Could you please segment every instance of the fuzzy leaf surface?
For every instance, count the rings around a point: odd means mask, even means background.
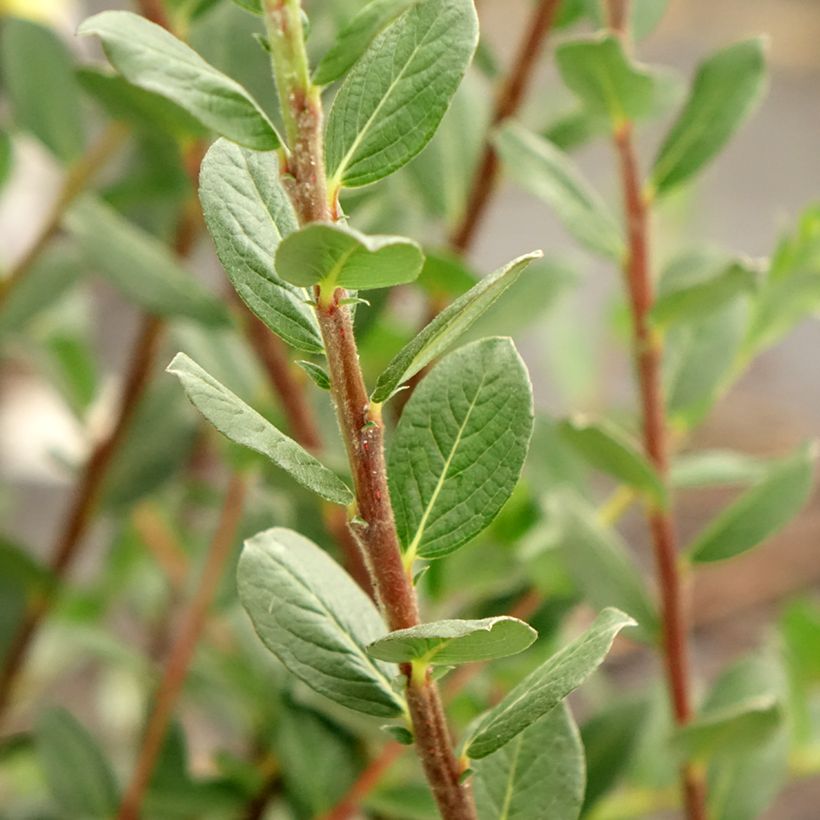
[[[477,18],[472,0],[424,0],[413,5],[378,36],[349,73],[336,96],[328,116],[326,139],[326,165],[331,184],[355,187],[369,184],[389,175],[418,154],[431,138],[448,107],[475,50],[478,36]]]
[[[483,530],[493,520],[511,494],[520,476],[532,431],[533,408],[531,387],[526,369],[510,338],[490,338],[467,345],[443,358],[419,385],[404,409],[389,455],[389,483],[400,541],[412,555],[435,559],[452,552]]]
[[[139,87],[159,94],[182,107],[207,127],[241,145],[259,150],[270,150],[279,147],[280,141],[275,129],[267,116],[241,85],[206,62],[195,51],[158,25],[130,12],[108,10],[93,16],[82,23],[77,31],[81,35],[96,35],[100,37],[106,55],[114,67],[130,82]]]
[[[212,145],[201,164],[199,195],[208,229],[214,241],[219,258],[238,294],[257,317],[272,331],[294,348],[311,353],[322,353],[323,345],[314,313],[307,303],[307,292],[284,281],[277,274],[274,264],[274,252],[284,237],[298,229],[298,221],[289,199],[280,184],[278,160],[275,154],[255,152],[222,139]]]
[[[285,528],[273,528],[246,540],[239,562],[237,576],[240,599],[262,641],[292,673],[313,689],[334,701],[355,710],[378,716],[390,717],[402,713],[402,703],[391,684],[392,668],[369,657],[364,647],[385,634],[384,624],[373,602],[329,555],[303,536]]]
[[[300,445],[285,435],[183,353],[179,353],[166,369],[179,378],[191,402],[217,430],[234,442],[250,448],[270,458],[272,462],[290,474],[298,483],[329,501],[345,506],[353,500],[353,493],[333,472],[323,465]]]

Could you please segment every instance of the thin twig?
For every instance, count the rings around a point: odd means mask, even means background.
[[[153,772],[192,659],[204,627],[207,614],[222,577],[225,566],[234,546],[244,507],[247,485],[245,477],[235,472],[231,477],[216,530],[211,542],[200,581],[191,600],[178,636],[174,643],[164,668],[163,676],[157,691],[133,774],[118,811],[118,820],[139,820],[143,800]]]
[[[499,91],[491,118],[491,129],[517,112],[530,84],[541,48],[551,28],[560,0],[538,0],[508,75]],[[498,177],[499,165],[497,155],[488,138],[473,180],[462,220],[452,233],[449,244],[453,250],[463,255],[472,245],[478,227],[488,205]]]
[[[85,189],[92,178],[122,144],[128,132],[125,126],[116,122],[108,125],[97,140],[81,158],[69,169],[48,215],[32,245],[23,256],[0,281],[0,306],[28,274],[51,239],[56,235],[66,211],[75,198]]]

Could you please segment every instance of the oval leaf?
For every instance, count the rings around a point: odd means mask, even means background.
[[[313,223],[283,238],[276,252],[276,270],[282,278],[293,284],[305,287],[320,283],[323,291],[330,293],[337,287],[359,290],[381,288],[413,281],[419,275],[423,262],[423,255],[419,246],[411,240],[392,236],[367,236],[344,225],[329,223]]]
[[[482,717],[466,746],[466,756],[475,759],[480,759],[499,749],[537,720],[551,711],[588,678],[603,661],[618,633],[625,627],[635,625],[635,620],[618,610],[609,608],[602,611],[588,630],[580,637],[566,646],[531,673],[515,687],[494,707]]]
[[[690,560],[697,563],[703,563],[726,559],[752,549],[783,527],[795,516],[805,503],[812,488],[813,466],[817,453],[815,444],[801,447],[798,453],[780,463],[761,481],[742,495],[719,515],[696,539],[688,551]]]
[[[538,632],[524,622],[511,616],[501,616],[477,620],[447,620],[423,624],[411,628],[394,631],[367,647],[368,653],[373,657],[397,663],[402,663],[416,660],[433,665],[452,665],[480,661],[517,654],[530,646],[536,639]]]
[[[115,778],[99,748],[84,727],[70,714],[62,709],[49,709],[38,718],[35,733],[35,748],[49,789],[60,808],[60,816],[80,820],[102,820],[114,816],[119,802]]]
[[[689,96],[680,115],[671,128],[660,149],[651,175],[650,186],[656,195],[664,195],[702,169],[724,146],[735,131],[749,115],[762,94],[766,78],[766,69],[763,38],[753,38],[733,45],[719,52],[700,65]]]
[[[572,714],[566,704],[561,704],[549,714],[526,729],[505,747],[475,763],[473,783],[479,820],[578,820],[583,801],[585,782],[585,768],[584,751]]]
[[[299,444],[286,436],[183,353],[178,353],[166,370],[178,376],[191,402],[214,427],[232,441],[250,448],[270,458],[272,462],[290,474],[298,483],[329,501],[345,506],[353,500],[353,493],[336,475],[311,455]]]
[[[165,97],[185,109],[207,127],[239,144],[259,150],[270,150],[280,146],[280,140],[270,120],[242,86],[210,65],[194,51],[160,26],[132,13],[121,11],[104,11],[84,21],[77,30],[80,35],[96,35],[100,37],[105,52],[114,67],[132,84]]]
[[[413,6],[377,37],[347,77],[335,98],[329,114],[326,138],[326,162],[331,189],[338,186],[355,187],[365,185],[387,176],[418,154],[431,138],[464,74],[477,44],[478,30],[473,0],[425,0]]]
[[[180,264],[165,244],[129,221],[100,200],[87,196],[74,203],[65,218],[65,225],[93,267],[108,279],[129,298],[149,312],[163,316],[183,316],[208,324],[225,324],[229,320],[224,304],[211,294]]]
[[[518,258],[484,278],[477,284],[445,308],[409,343],[395,356],[378,380],[372,396],[374,402],[385,402],[402,383],[408,380],[444,351],[465,331],[516,281],[523,270],[531,261],[542,257],[542,253],[537,251]]]
[[[515,124],[507,124],[494,135],[493,141],[511,178],[527,191],[550,205],[569,232],[584,246],[613,260],[620,261],[625,251],[622,231],[601,198],[583,177],[570,157],[542,138]]]
[[[604,419],[594,421],[580,415],[560,423],[559,430],[563,438],[592,465],[651,498],[655,503],[663,506],[666,502],[666,491],[660,478],[656,471],[626,434],[615,425]]]
[[[313,310],[306,303],[308,294],[279,278],[273,264],[274,252],[284,236],[298,229],[298,221],[289,199],[280,185],[278,160],[274,153],[261,153],[242,148],[226,140],[218,140],[208,151],[201,166],[199,195],[208,229],[214,241],[219,258],[238,294],[257,317],[273,332],[296,349],[312,353],[322,353],[323,345]]]
[[[399,536],[411,557],[437,558],[452,552],[483,530],[493,520],[514,489],[523,465],[534,423],[531,387],[526,369],[511,340],[494,337],[467,345],[444,358],[420,384],[403,411],[389,455],[389,482]]]
[[[403,712],[403,704],[391,685],[392,669],[369,657],[364,647],[384,634],[384,624],[374,604],[350,577],[322,550],[303,536],[283,528],[274,528],[258,534],[246,541],[239,561],[237,573],[239,596],[261,640],[291,672],[314,690],[351,709],[379,716],[393,716]]]

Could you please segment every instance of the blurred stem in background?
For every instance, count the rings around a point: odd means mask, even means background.
[[[624,121],[615,126],[613,137],[619,163],[627,234],[627,248],[624,271],[632,322],[634,362],[642,410],[644,450],[665,488],[669,490],[670,433],[662,380],[663,344],[661,336],[651,325],[650,312],[655,302],[655,293],[650,256],[649,204],[642,186],[634,144],[632,122]],[[653,545],[661,598],[663,655],[668,687],[676,723],[682,727],[691,720],[693,713],[689,664],[688,630],[684,585],[679,562],[676,531],[669,500],[663,507],[651,500],[646,512]],[[681,777],[686,814],[689,820],[706,820],[704,775],[690,763],[684,763]],[[609,27],[625,41],[629,2],[625,0],[608,0]]]

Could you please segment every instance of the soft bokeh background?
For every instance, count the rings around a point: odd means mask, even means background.
[[[641,47],[642,58],[674,66],[687,75],[701,58],[725,43],[764,31],[770,38],[771,87],[762,107],[693,188],[674,198],[658,220],[655,252],[659,265],[693,237],[748,255],[769,255],[781,230],[793,225],[801,210],[820,196],[820,1],[808,0],[671,0],[667,17]],[[577,297],[562,302],[551,325],[529,330],[523,344],[540,402],[546,407],[629,408],[633,397],[628,360],[612,346],[612,302],[620,281],[615,271],[573,251],[571,242],[543,205],[506,183],[494,199],[472,259],[483,272],[530,248],[541,247],[579,259],[584,273]],[[697,664],[707,677],[732,657],[759,644],[786,600],[816,592],[820,581],[820,498],[816,495],[796,521],[762,548],[728,565],[700,570],[693,592]],[[11,359],[0,370],[0,506],[3,531],[46,552],[66,502],[67,475],[60,462],[81,458],[87,440],[53,389],[35,373]],[[820,433],[820,324],[805,323],[782,344],[762,356],[696,435],[696,444],[775,456]],[[20,140],[14,174],[0,201],[0,245],[4,264],[10,263],[27,248],[59,184],[62,172],[34,141]],[[136,326],[134,313],[110,288],[98,287],[89,318],[96,344],[108,369],[103,397],[93,411],[103,425],[117,390],[117,370]],[[484,0],[479,4],[484,27],[500,59],[509,58],[529,4],[523,0]],[[0,0],[0,9],[55,20],[67,36],[87,13],[114,4],[53,0]],[[767,816],[774,820],[810,820],[820,815],[820,783],[817,779],[793,785]],[[547,56],[526,106],[529,122],[547,121],[546,112],[560,110],[564,100],[555,97],[554,71]],[[689,493],[678,513],[684,539],[727,500],[723,492]],[[601,140],[579,152],[579,161],[603,191],[617,197],[612,155]],[[560,360],[578,358],[578,350],[587,351],[592,365],[568,375]],[[645,542],[641,520],[631,516],[625,530],[639,550]],[[641,674],[643,659],[627,657],[618,660],[625,678]],[[643,136],[644,158],[651,157],[658,133],[651,129]],[[92,548],[84,554],[77,572],[88,571],[100,554]],[[92,54],[94,44],[73,42],[72,47]],[[100,544],[106,533],[94,532]]]

